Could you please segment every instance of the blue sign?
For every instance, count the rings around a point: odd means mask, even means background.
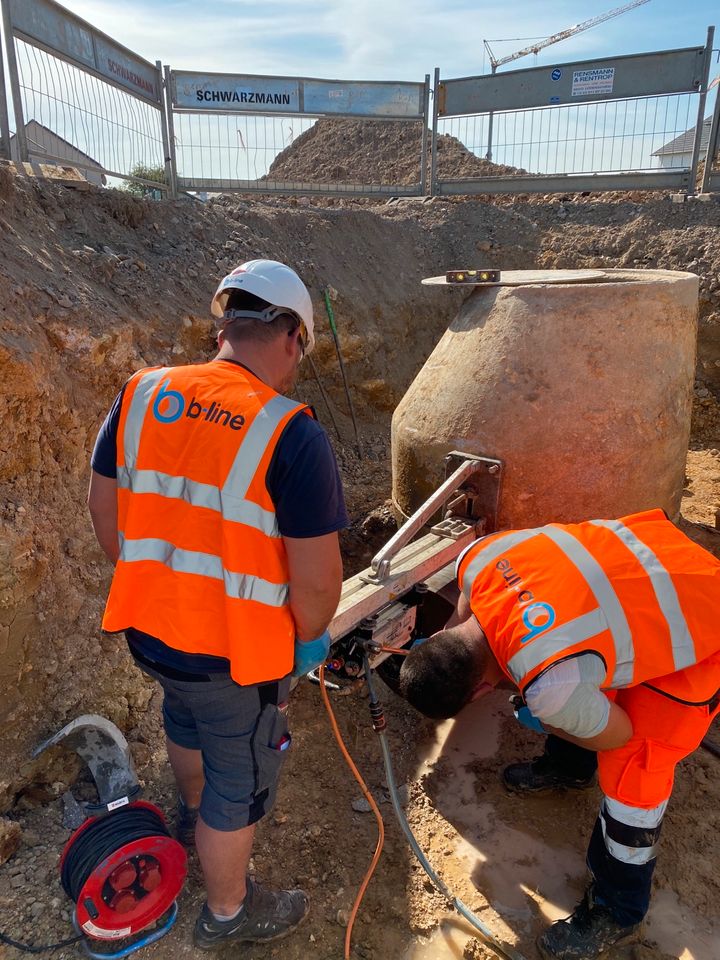
[[[558,96],[553,96],[549,98],[549,102],[554,104],[559,103],[560,103],[560,97]]]
[[[562,70],[556,67],[551,74],[551,79],[554,81],[559,81],[562,77]]]

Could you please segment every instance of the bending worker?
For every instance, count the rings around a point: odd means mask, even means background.
[[[720,705],[720,562],[681,533],[659,509],[613,521],[601,520],[498,533],[474,542],[457,562],[461,591],[457,624],[413,648],[399,675],[402,694],[429,717],[450,718],[489,687],[508,681],[523,694],[515,698],[517,717],[530,726],[553,733],[544,756],[530,764],[515,764],[504,771],[506,785],[523,793],[554,787],[581,787],[593,784],[596,758],[603,798],[586,857],[592,879],[583,899],[569,918],[554,923],[537,940],[541,956],[555,960],[591,960],[616,943],[632,939],[647,911],[661,823],[671,794],[676,764],[698,747]]]
[[[277,261],[254,260],[240,266],[222,281],[212,302],[212,313],[221,320],[217,354],[210,363],[141,369],[123,387],[101,429],[93,455],[89,502],[96,538],[116,567],[103,620],[104,631],[123,631],[139,668],[160,682],[164,691],[163,715],[169,757],[179,791],[178,838],[196,843],[208,897],[193,931],[196,946],[207,949],[227,941],[266,942],[286,935],[306,917],[309,902],[302,890],[271,891],[246,876],[256,824],[270,810],[290,738],[285,716],[292,673],[301,675],[326,659],[329,643],[327,628],[338,602],[343,578],[337,531],[348,524],[337,465],[327,437],[307,406],[282,395],[294,389],[300,361],[314,346],[312,305],[307,289],[294,271]]]

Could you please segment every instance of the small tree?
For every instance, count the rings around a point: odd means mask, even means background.
[[[137,163],[128,171],[128,176],[140,179],[164,184],[166,183],[165,170],[164,166],[148,166],[142,163]],[[130,181],[125,184],[125,189],[133,195],[142,197],[151,196],[157,199],[160,192],[144,183]]]

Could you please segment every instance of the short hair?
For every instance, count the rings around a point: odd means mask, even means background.
[[[299,319],[292,313],[281,314],[270,322],[249,318],[223,319],[222,328],[225,338],[231,343],[254,341],[269,343],[282,333],[289,334],[300,325]],[[232,310],[248,310],[260,312],[273,305],[261,298],[247,291],[240,289],[231,289],[225,307],[226,312]]]
[[[470,643],[454,629],[439,632],[412,650],[404,660],[400,673],[400,694],[415,708],[426,716],[435,719],[446,719],[455,716],[472,698],[483,677],[487,658],[483,646]]]

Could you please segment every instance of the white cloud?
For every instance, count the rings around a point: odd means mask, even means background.
[[[441,5],[432,0],[320,0],[309,4],[279,0],[228,0],[224,2],[192,4],[180,1],[152,4],[131,0],[122,5],[106,0],[64,0],[68,8],[151,61],[160,59],[177,69],[370,79],[420,80],[437,65],[445,77],[479,73],[489,69],[484,52],[483,38],[544,36],[579,19],[575,0],[556,0],[551,4],[528,0],[476,3],[465,0],[447,0]],[[596,50],[600,38],[598,33],[580,35],[550,49],[538,62],[579,58]],[[504,55],[525,45],[522,41],[494,45],[496,54]],[[517,62],[518,66],[533,66],[534,56]]]

